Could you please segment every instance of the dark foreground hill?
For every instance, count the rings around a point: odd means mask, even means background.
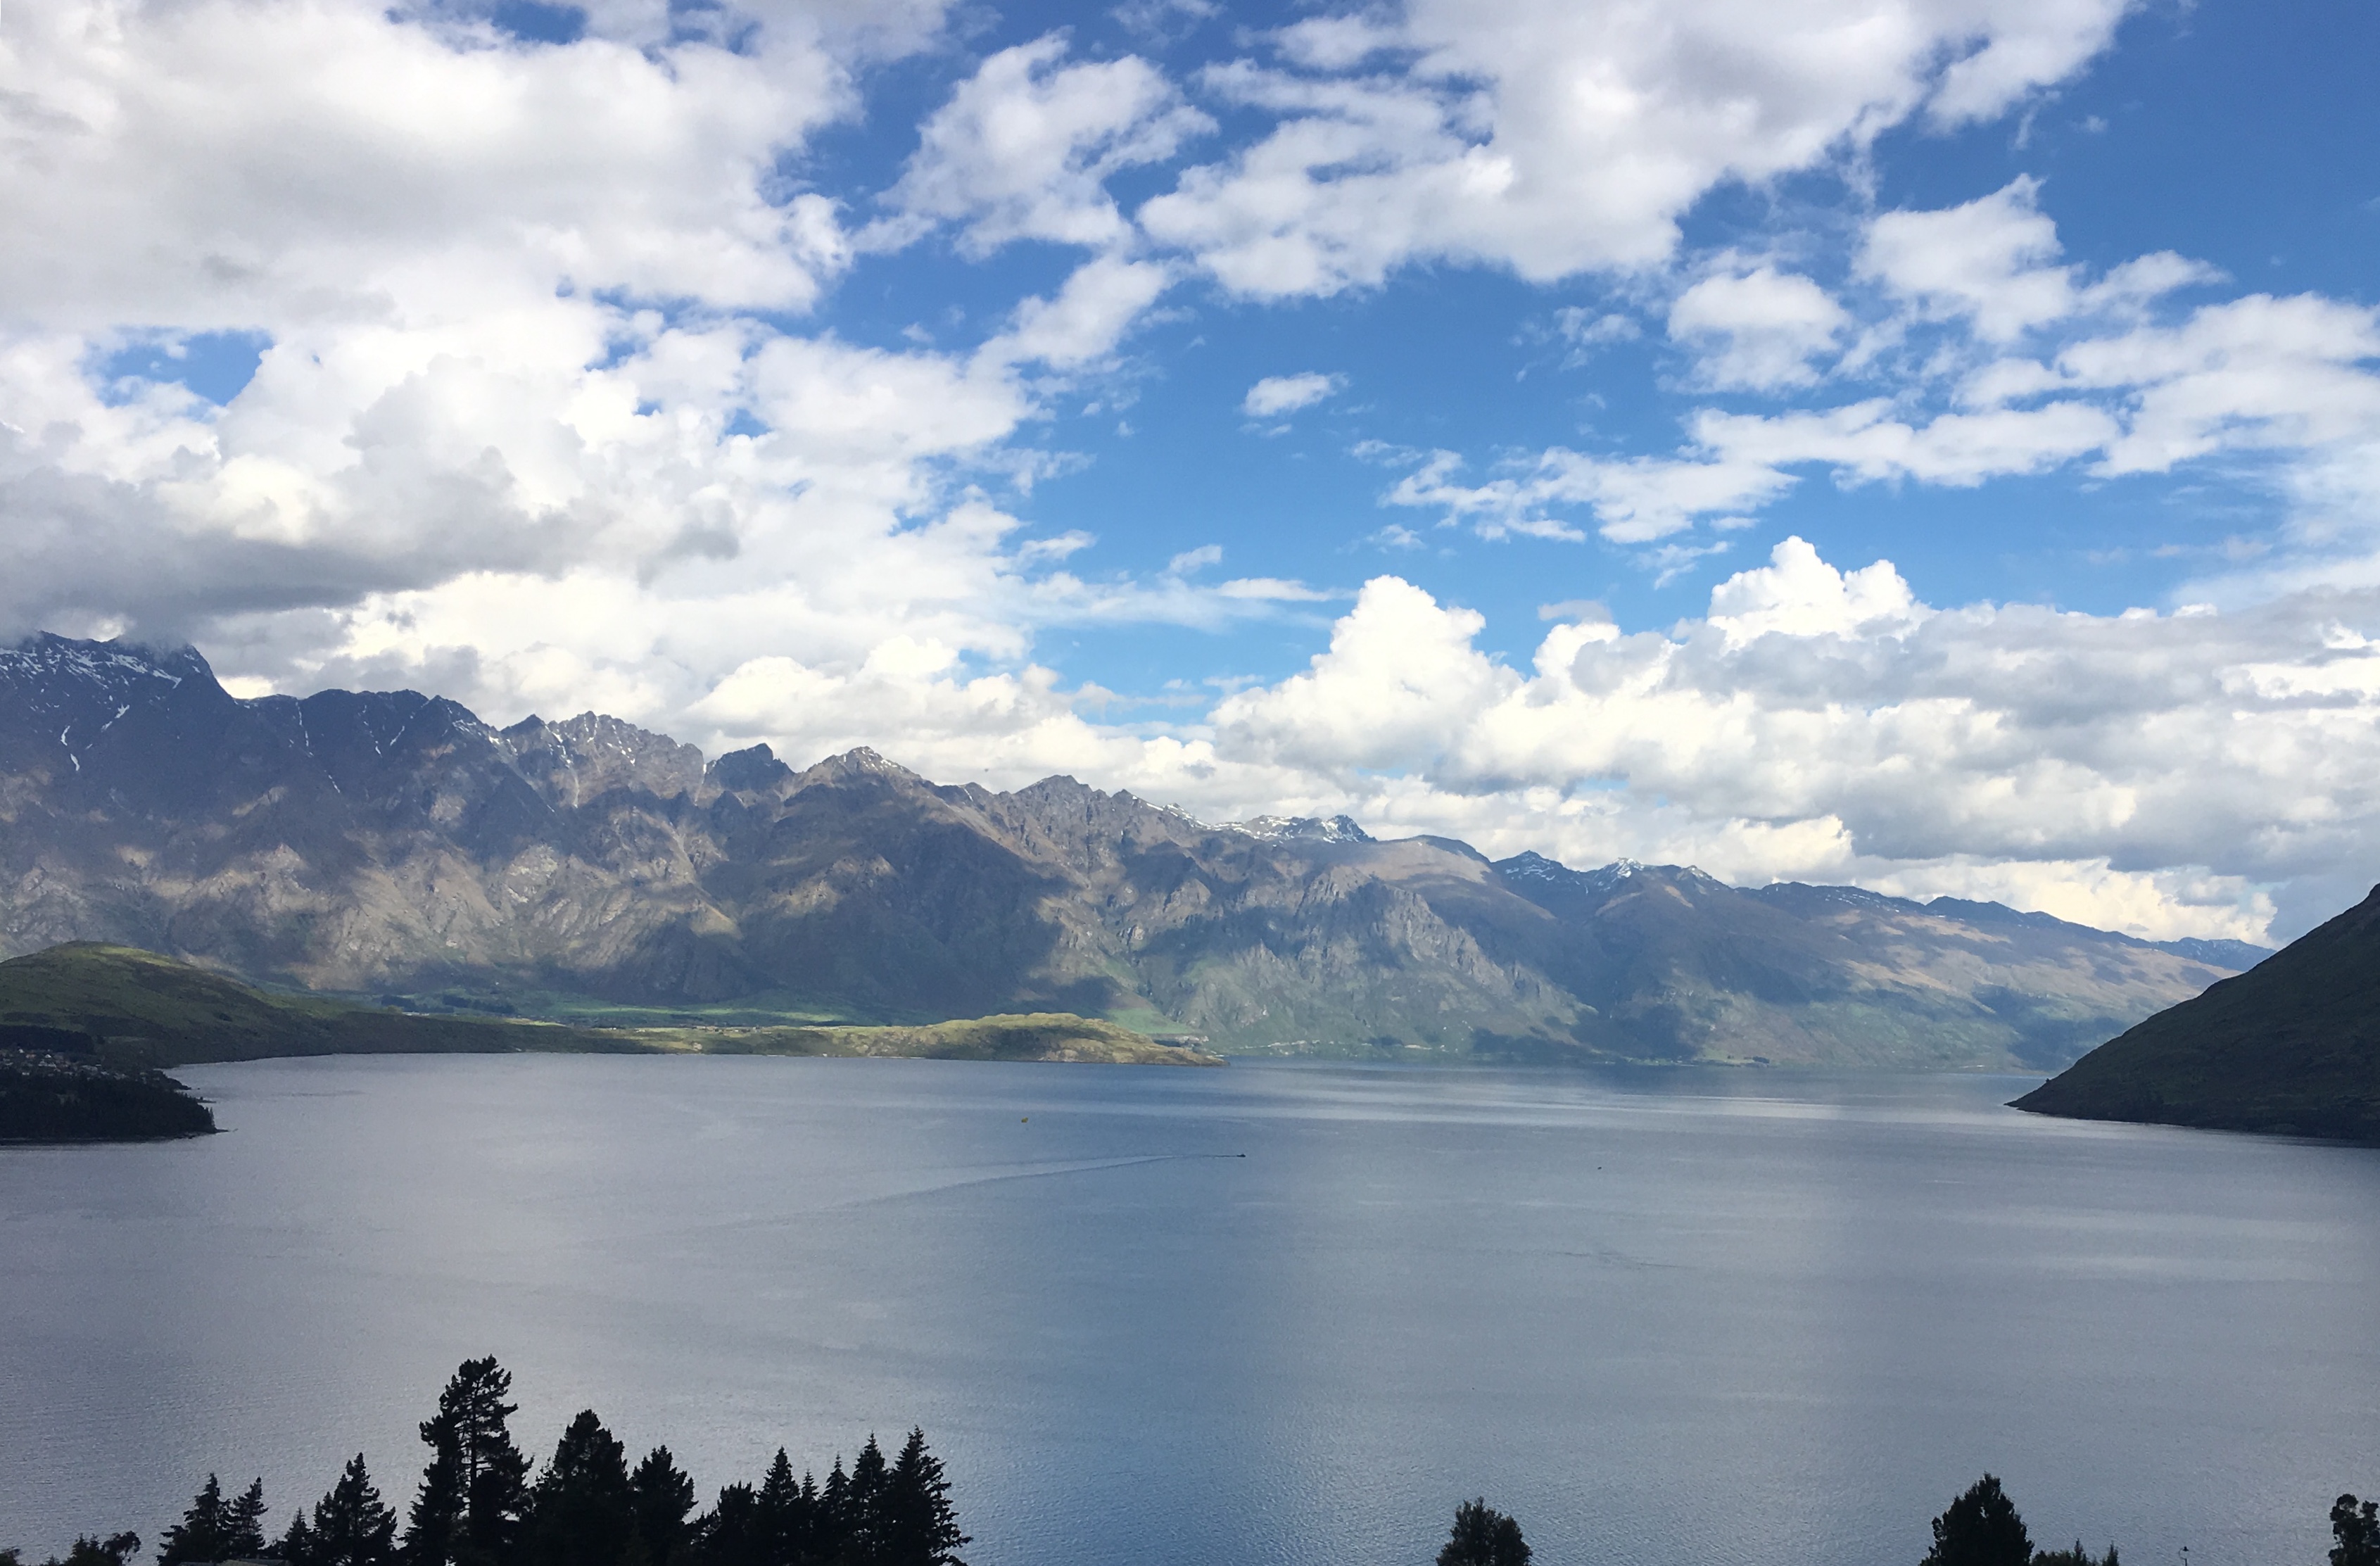
[[[527,1019],[414,1014],[350,1004],[326,997],[271,993],[149,952],[81,941],[0,963],[0,1056],[35,1050],[132,1075],[174,1065],[324,1054],[519,1051],[629,1053],[670,1052],[873,1056],[1123,1063],[1213,1064],[1217,1059],[1197,1050],[1160,1043],[1105,1021],[1059,1014],[985,1017],[909,1027],[589,1027]]]
[[[2248,971],[2155,1015],[2085,1056],[2065,1073],[2015,1102],[2019,1108],[2052,1114],[2380,1142],[2380,887],[2371,896]]]
[[[147,1140],[201,1135],[216,1130],[212,1111],[179,1084],[155,1071],[118,1069],[87,1054],[0,1047],[0,1143]]]
[[[935,784],[863,748],[795,772],[761,746],[719,758],[598,714],[494,729],[455,702],[407,692],[233,698],[197,653],[40,637],[0,654],[0,952],[98,940],[168,953],[273,985],[374,1000],[391,1008],[673,1024],[927,1023],[993,1014],[1071,1013],[1233,1049],[1925,1067],[2051,1069],[2263,954],[2238,942],[2148,942],[1982,903],[1917,903],[1834,887],[1731,888],[1691,868],[1619,864],[1581,871],[1530,854],[1498,862],[1445,838],[1374,842],[1350,822],[1265,819],[1225,828],[1061,776],[1010,793]]]

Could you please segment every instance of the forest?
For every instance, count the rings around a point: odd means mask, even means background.
[[[872,1435],[846,1471],[839,1457],[822,1483],[807,1472],[797,1479],[782,1447],[758,1483],[729,1483],[707,1510],[698,1510],[696,1484],[662,1445],[631,1465],[625,1447],[591,1409],[578,1414],[563,1431],[549,1460],[536,1469],[510,1433],[512,1377],[491,1356],[461,1364],[419,1431],[430,1455],[403,1517],[377,1486],[359,1452],[310,1510],[297,1507],[280,1530],[271,1529],[261,1479],[233,1496],[210,1474],[183,1516],[159,1541],[157,1566],[268,1560],[288,1566],[965,1566],[958,1552],[969,1542],[956,1522],[943,1469],[916,1428],[889,1460]],[[137,1533],[84,1536],[48,1566],[128,1566],[142,1549]],[[19,1551],[0,1548],[0,1566],[24,1566]]]

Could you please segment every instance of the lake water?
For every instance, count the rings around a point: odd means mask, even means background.
[[[949,1467],[976,1566],[1427,1566],[1458,1499],[1479,1494],[1519,1517],[1544,1566],[1914,1566],[1942,1504],[1986,1468],[2002,1475],[2040,1541],[2118,1542],[2129,1565],[2321,1566],[2333,1496],[2380,1489],[2380,1153],[2267,1139],[2044,1121],[1998,1108],[2025,1080],[1463,1070],[1246,1062],[1214,1071],[826,1060],[485,1057],[295,1061],[188,1070],[229,1135],[152,1147],[0,1150],[0,1542],[46,1552],[80,1529],[159,1531],[212,1468],[234,1483],[262,1474],[278,1521],[360,1448],[401,1504],[425,1455],[413,1431],[457,1360],[492,1352],[516,1373],[522,1445],[546,1452],[568,1414],[591,1403],[636,1450],[666,1439],[709,1495],[787,1446],[798,1468],[921,1423]]]

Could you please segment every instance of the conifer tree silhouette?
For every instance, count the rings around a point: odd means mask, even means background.
[[[266,1511],[261,1481],[260,1476],[238,1497],[226,1506],[225,1515],[224,1559],[247,1560],[262,1556],[268,1547],[263,1524]]]
[[[657,1446],[641,1461],[630,1477],[630,1508],[633,1545],[641,1548],[642,1560],[635,1566],[672,1566],[690,1541],[688,1521],[695,1508],[696,1489],[691,1477],[677,1467],[667,1446]]]
[[[884,1511],[885,1566],[966,1566],[958,1553],[971,1539],[957,1526],[941,1463],[928,1451],[921,1428],[914,1427],[891,1468]]]
[[[1920,1566],[2031,1566],[2034,1553],[2028,1533],[2012,1501],[2007,1497],[1998,1478],[1987,1473],[1932,1522],[1933,1546]]]
[[[2341,1494],[2329,1513],[2335,1542],[2328,1558],[2331,1566],[2380,1566],[2380,1502],[2362,1501],[2354,1494]]]
[[[631,1534],[631,1489],[625,1448],[590,1408],[577,1414],[559,1439],[554,1453],[533,1487],[523,1541],[528,1566],[618,1566]]]
[[[505,1402],[512,1378],[491,1357],[463,1362],[441,1396],[437,1414],[420,1426],[421,1439],[433,1451],[409,1518],[402,1553],[410,1566],[509,1566],[528,1504],[528,1462],[510,1438],[507,1422],[516,1406]]]
[[[227,1509],[217,1475],[211,1473],[179,1523],[169,1527],[159,1540],[158,1566],[179,1566],[185,1562],[216,1562],[227,1560]]]
[[[396,1560],[394,1541],[397,1519],[371,1482],[362,1452],[351,1459],[333,1488],[316,1503],[310,1526],[300,1517],[293,1520],[291,1535],[283,1541],[282,1557],[291,1566],[390,1566]]]
[[[1514,1519],[1488,1507],[1482,1497],[1459,1505],[1450,1536],[1437,1558],[1437,1566],[1526,1566],[1532,1554]]]

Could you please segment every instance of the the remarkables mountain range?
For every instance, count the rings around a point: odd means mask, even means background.
[[[1268,820],[1224,828],[1059,777],[1011,793],[935,784],[863,749],[794,772],[761,746],[719,758],[605,716],[492,727],[455,702],[406,692],[233,698],[197,652],[39,637],[0,652],[0,956],[80,939],[133,944],[273,983],[431,1005],[580,1015],[891,1020],[1064,1009],[1242,1050],[1283,1046],[1347,1053],[1405,1048],[1539,1059],[1732,1060],[1880,1065],[2052,1067],[2265,954],[2240,942],[2147,942],[1984,903],[1902,901],[1852,889],[1787,884],[1737,890],[1691,868],[1620,864],[1580,872],[1531,854],[1497,862],[1445,838],[1375,842],[1346,821]]]

